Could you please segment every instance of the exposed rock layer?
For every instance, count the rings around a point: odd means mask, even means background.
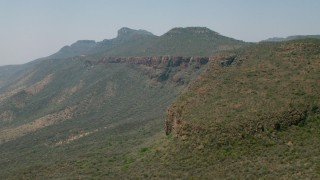
[[[147,56],[143,57],[105,57],[99,60],[88,60],[87,63],[92,64],[96,64],[117,63],[138,64],[153,67],[161,65],[169,67],[179,67],[177,66],[183,67],[187,66],[187,65],[192,63],[202,65],[204,65],[208,63],[210,59],[210,57],[196,57],[170,56]]]

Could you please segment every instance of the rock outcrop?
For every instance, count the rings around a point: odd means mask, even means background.
[[[209,61],[210,57],[196,57],[170,56],[148,56],[144,57],[105,57],[99,60],[88,60],[87,63],[92,64],[98,64],[117,63],[136,64],[140,65],[144,65],[150,67],[154,67],[158,66],[163,67],[179,67],[177,66],[183,67],[181,68],[186,67],[191,64],[195,64],[200,66],[203,65],[207,64]]]
[[[96,59],[86,59],[85,63],[88,67],[92,67],[98,65],[103,65],[108,66],[109,64],[122,63],[120,64],[134,65],[142,70],[141,71],[148,75],[152,82],[151,81],[152,87],[160,82],[164,82],[170,80],[175,83],[182,85],[187,83],[196,76],[193,74],[197,72],[204,66],[212,59],[209,57],[194,57],[172,56],[147,56],[145,57],[105,57],[98,60]]]

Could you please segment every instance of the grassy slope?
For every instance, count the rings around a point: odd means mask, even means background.
[[[104,56],[112,56],[177,55],[181,56],[192,55],[206,55],[222,49],[235,48],[245,43],[233,39],[220,36],[214,32],[205,28],[177,28],[162,37],[157,37],[135,33],[99,43],[91,47],[91,43],[87,46],[86,42],[76,44],[64,52],[56,54],[58,59],[50,57],[13,68],[14,70],[1,79],[0,110],[0,153],[7,158],[0,159],[0,177],[17,179],[26,178],[43,178],[48,176],[70,178],[76,175],[80,177],[122,177],[129,165],[138,160],[149,151],[149,142],[153,141],[162,129],[165,110],[181,90],[198,72],[197,68],[182,70],[171,68],[161,69],[171,73],[168,81],[158,83],[151,79],[148,69],[120,64],[113,64],[93,66],[86,63],[85,58],[74,58],[64,59],[63,57],[85,54],[90,51],[90,58],[98,59]],[[183,79],[186,84],[177,84],[170,80],[174,75]],[[204,32],[197,34],[199,30]]]
[[[68,149],[71,154],[79,152],[75,148],[84,148],[80,155],[76,156],[68,155],[66,161],[57,161],[46,166],[40,166],[21,170],[16,177],[37,177],[50,176],[56,178],[80,177],[85,178],[91,177],[120,179],[127,178],[158,178],[162,179],[183,178],[199,178],[203,179],[220,178],[233,178],[250,179],[262,178],[271,179],[280,178],[284,179],[293,178],[320,178],[320,158],[319,147],[320,136],[319,93],[318,87],[319,75],[319,48],[320,42],[316,40],[303,40],[284,43],[263,43],[231,53],[222,53],[217,56],[218,63],[212,63],[210,68],[172,105],[180,113],[183,120],[194,128],[184,130],[189,131],[178,138],[173,135],[165,136],[159,127],[163,124],[159,121],[153,121],[137,131],[128,131],[122,136],[113,136],[106,131],[104,135],[105,140],[91,141],[103,136],[97,134],[89,139],[85,139],[59,149],[64,152]],[[301,111],[307,110],[307,116],[296,125],[282,123],[281,129],[274,129],[273,122],[285,122],[292,117],[286,117],[286,112],[292,110]],[[221,67],[219,62],[230,56],[237,56],[233,64],[227,67]],[[249,126],[256,127],[257,123],[264,124],[264,131],[251,132]],[[234,106],[233,103],[241,103],[241,106]],[[243,106],[248,110],[242,110],[238,108]],[[157,131],[148,131],[155,127]],[[241,137],[236,136],[240,131]],[[210,131],[218,126],[214,132]]]
[[[200,126],[205,126],[208,128],[217,128],[227,126],[236,128],[240,125],[256,125],[260,123],[266,129],[272,129],[275,123],[279,123],[285,127],[281,118],[282,114],[298,112],[298,114],[307,110],[319,107],[319,99],[320,91],[319,87],[320,71],[319,56],[320,52],[319,47],[319,40],[306,40],[304,41],[295,41],[281,44],[263,43],[237,52],[234,64],[228,67],[222,67],[217,63],[213,63],[210,71],[203,76],[200,81],[194,84],[188,93],[179,98],[177,110],[181,112],[181,118],[186,119],[189,124],[195,123]]]
[[[179,85],[170,80],[176,73],[189,82],[200,70],[192,69],[179,70],[179,67],[169,68],[172,73],[168,80],[154,85],[148,74],[148,69],[143,66],[111,63],[89,66],[84,58],[73,58],[65,60],[59,59],[42,61],[34,65],[26,75],[8,85],[13,89],[18,89],[16,93],[0,101],[0,113],[11,111],[15,116],[10,120],[3,115],[0,119],[0,137],[6,139],[6,143],[0,141],[0,154],[4,157],[0,161],[0,179],[42,178],[49,177],[62,178],[87,177],[118,177],[123,174],[129,164],[133,162],[134,158],[126,155],[135,152],[146,151],[144,144],[160,132],[163,128],[163,121],[166,108],[186,84]],[[63,119],[69,112],[60,114],[61,118],[50,120],[55,123],[42,127],[32,123],[50,114],[57,114],[68,107],[76,107],[70,119]],[[52,79],[38,93],[30,94],[26,89],[37,84],[51,75]],[[22,133],[26,129],[21,128],[8,134],[2,133],[7,130],[22,127],[28,123],[32,128],[37,127],[36,131]],[[10,139],[11,135],[15,139]]]
[[[162,129],[165,109],[175,97],[179,88],[169,82],[158,86],[150,86],[148,76],[139,68],[129,68],[123,64],[100,65],[91,67],[81,60],[49,60],[41,62],[29,73],[36,72],[29,79],[21,82],[19,78],[9,87],[16,88],[16,81],[22,86],[30,86],[53,73],[53,80],[41,91],[33,95],[26,95],[25,106],[19,107],[11,103],[15,96],[1,102],[1,111],[15,106],[16,116],[14,121],[6,122],[1,121],[1,128],[12,128],[30,122],[39,117],[62,110],[70,106],[77,106],[75,117],[43,128],[1,145],[0,179],[29,179],[60,178],[64,179],[87,178],[198,178],[284,178],[319,178],[320,166],[319,144],[320,140],[319,89],[319,54],[320,40],[302,40],[283,43],[263,43],[234,52],[217,55],[218,63],[214,63],[201,78],[188,89],[171,107],[187,125],[178,138],[174,135],[164,136]],[[220,67],[220,61],[230,57],[236,57],[234,63],[226,67]],[[72,94],[70,90],[81,83],[81,79],[86,84]],[[73,137],[82,137],[67,143]],[[60,101],[54,101],[55,98],[64,99]],[[279,128],[274,127],[279,123]]]
[[[165,136],[162,129],[164,116],[163,112],[168,104],[173,100],[175,95],[172,84],[167,84],[157,87],[149,86],[147,77],[141,73],[141,69],[131,69],[121,65],[86,67],[84,63],[62,60],[49,65],[53,70],[46,70],[51,73],[58,69],[54,65],[65,68],[55,73],[59,81],[54,81],[43,90],[42,94],[36,102],[41,102],[52,93],[56,95],[63,91],[60,87],[68,87],[79,83],[80,78],[86,82],[86,88],[72,95],[60,105],[39,108],[35,116],[57,110],[69,105],[80,104],[85,113],[66,121],[42,129],[1,145],[0,151],[3,156],[0,165],[0,178],[16,179],[71,178],[159,178],[257,178],[319,178],[320,166],[319,142],[320,138],[320,118],[318,113],[319,97],[318,83],[319,79],[319,40],[304,40],[277,44],[264,43],[231,53],[221,53],[218,59],[223,60],[225,56],[236,56],[235,63],[227,67],[219,67],[219,63],[214,64],[173,105],[180,113],[183,120],[197,129],[201,128],[200,134],[191,131],[178,139],[173,135]],[[274,120],[283,122],[286,112],[293,108],[298,111],[308,110],[308,116],[299,124],[283,126],[278,130],[273,129]],[[96,103],[85,105],[89,102],[99,102],[103,91],[110,82],[116,82],[117,94],[115,98],[100,106]],[[95,132],[76,140],[62,145],[54,146],[61,140],[69,139],[71,135],[78,135],[84,132]],[[265,132],[251,133],[250,129],[244,128],[251,124],[255,127],[260,121],[265,127]],[[218,125],[216,132],[223,132],[222,141],[217,141],[210,130]],[[235,132],[240,132],[244,134],[240,139]],[[90,101],[86,101],[90,97],[99,97]],[[38,79],[46,75],[44,72]],[[229,135],[234,133],[236,138]]]
[[[153,145],[150,152],[137,163],[133,164],[128,171],[137,176],[164,178],[237,178],[245,179],[250,178],[279,178],[284,179],[299,178],[320,178],[320,155],[319,151],[320,133],[320,114],[319,110],[320,100],[319,82],[320,78],[320,40],[302,40],[283,43],[263,43],[232,53],[222,53],[216,58],[223,61],[227,57],[236,55],[235,63],[228,67],[221,67],[219,63],[212,63],[210,68],[198,81],[191,85],[188,91],[178,98],[171,107],[181,116],[175,117],[181,119],[185,126],[181,128],[177,139],[175,134],[160,138],[158,142]],[[291,115],[290,112],[307,112],[305,116],[296,123],[288,124],[297,114]],[[275,123],[280,123],[280,128],[274,127]],[[263,125],[262,131],[259,125]]]

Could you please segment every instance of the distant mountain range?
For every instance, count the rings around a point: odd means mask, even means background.
[[[278,42],[287,41],[301,39],[311,38],[320,39],[320,35],[296,35],[294,36],[289,36],[285,38],[279,37],[270,38],[265,40],[262,41],[273,42]]]
[[[65,58],[80,55],[91,55],[95,57],[100,56],[126,57],[131,56],[157,56],[162,55],[185,56],[206,56],[211,55],[217,51],[222,50],[228,50],[235,49],[245,44],[244,42],[223,36],[207,28],[201,27],[189,27],[187,28],[174,28],[161,36],[157,36],[145,30],[135,30],[128,28],[121,28],[118,32],[117,38],[111,39],[107,39],[100,42],[96,42],[91,40],[81,40],[76,42],[70,46],[65,46],[58,52],[48,57],[50,58]]]

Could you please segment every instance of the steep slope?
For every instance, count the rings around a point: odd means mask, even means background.
[[[317,180],[320,176],[320,154],[319,150],[320,134],[320,40],[309,39],[282,43],[262,43],[230,53],[220,53],[214,57],[205,73],[182,95],[168,108],[165,126],[168,136],[154,145],[148,156],[132,166],[132,171],[139,175],[143,173],[156,177],[169,178],[194,178],[204,179],[209,178],[277,179],[308,178]],[[146,173],[138,170],[145,166],[151,167]]]
[[[210,129],[215,129],[226,124],[231,127],[233,124],[236,126],[242,125],[241,129],[248,133],[253,133],[260,130],[258,128],[269,129],[277,128],[281,129],[293,124],[297,124],[306,118],[308,112],[313,106],[317,107],[319,104],[319,97],[320,93],[319,88],[319,41],[313,40],[307,41],[295,41],[277,45],[268,43],[259,45],[233,55],[229,55],[217,57],[211,68],[211,74],[207,73],[206,79],[195,84],[188,99],[175,109],[180,112],[182,119],[187,119],[191,124],[195,123],[200,126],[205,125]],[[193,108],[195,103],[199,103],[198,109]],[[293,117],[286,119],[285,115]],[[249,51],[254,51],[251,55]],[[240,118],[242,122],[237,122]],[[252,126],[250,130],[248,125]],[[207,82],[205,85],[203,81]]]
[[[0,106],[0,153],[6,158],[1,158],[0,169],[0,179],[15,178],[43,178],[51,175],[55,177],[73,177],[74,174],[55,168],[60,171],[48,173],[47,168],[60,166],[74,169],[74,173],[78,172],[80,177],[88,172],[92,173],[98,165],[119,174],[123,168],[117,169],[118,165],[123,167],[124,155],[133,149],[137,149],[146,141],[161,131],[165,109],[186,85],[201,71],[208,61],[206,57],[199,58],[183,57],[159,57],[150,62],[148,57],[140,57],[136,59],[123,59],[117,62],[117,59],[99,60],[88,59],[84,57],[76,57],[78,58],[45,60],[35,64],[27,73],[15,82],[9,85],[9,90],[1,93]],[[98,164],[83,169],[76,163],[90,159],[90,163],[94,163],[101,154],[108,154],[108,158]],[[104,176],[105,171],[101,169],[97,176]],[[114,158],[118,158],[112,163],[107,163]]]

